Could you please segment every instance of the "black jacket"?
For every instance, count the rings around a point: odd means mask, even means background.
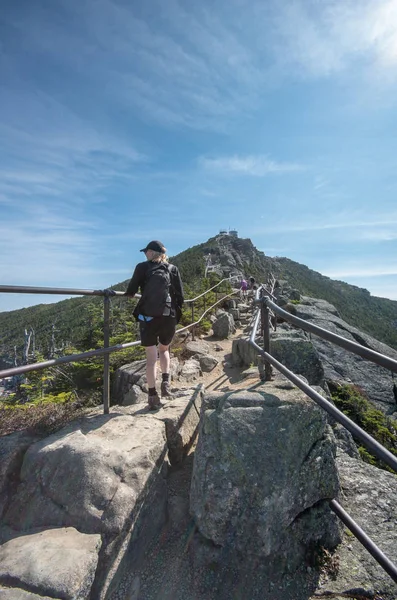
[[[169,264],[169,268],[171,281],[171,287],[170,291],[173,309],[174,309],[178,322],[179,321],[184,301],[184,297],[183,286],[179,271],[175,265]],[[141,294],[143,294],[145,288],[145,284],[147,280],[147,274],[149,270],[151,270],[156,263],[149,261],[144,261],[136,265],[133,275],[128,285],[125,295],[133,296],[140,290]],[[140,299],[134,311],[134,315],[137,316],[142,308],[141,299]]]

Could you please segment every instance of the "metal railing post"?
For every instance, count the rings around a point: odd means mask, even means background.
[[[110,361],[110,357],[108,353],[104,355],[103,391],[103,396],[104,414],[109,414],[110,396],[110,371],[109,367]],[[108,296],[104,296],[104,348],[109,347],[110,335],[110,300]]]
[[[194,323],[194,302],[192,302],[191,311],[191,315],[192,323]],[[195,327],[193,324],[192,329],[192,339],[194,342],[195,338]]]
[[[268,307],[265,303],[265,298],[262,294],[261,315],[261,324],[263,335],[263,348],[266,353],[270,353],[270,333],[269,320],[270,316]],[[265,381],[271,380],[272,374],[272,367],[270,363],[265,359]]]

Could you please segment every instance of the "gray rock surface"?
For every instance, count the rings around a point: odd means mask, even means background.
[[[191,510],[200,533],[215,545],[225,547],[230,544],[243,555],[269,556],[278,552],[286,545],[292,547],[298,544],[291,541],[291,532],[303,515],[307,517],[313,507],[322,501],[336,496],[340,488],[334,459],[335,443],[327,425],[324,413],[297,389],[277,395],[273,393],[236,392],[232,394],[209,396],[204,399],[202,423],[195,458],[191,491]],[[314,539],[335,540],[334,521],[323,514],[323,522],[319,530],[302,528],[300,543],[306,546]],[[294,560],[302,559],[295,554]]]
[[[183,381],[190,382],[196,381],[201,375],[201,369],[199,361],[196,359],[191,358],[186,361],[182,366],[181,370],[179,374],[179,379]]]
[[[113,404],[124,404],[124,396],[127,395],[133,385],[138,385],[142,388],[143,384],[146,383],[145,366],[146,368],[146,359],[124,365],[117,370],[114,376],[114,378],[111,395]]]
[[[100,415],[79,422],[31,446],[25,455],[20,475],[21,481],[18,487],[17,494],[4,517],[4,522],[16,530],[25,530],[40,527],[73,527],[85,533],[117,534],[122,530],[129,515],[130,509],[145,486],[155,463],[166,450],[165,434],[162,424],[148,416],[143,416],[137,421],[126,416]]]
[[[210,345],[202,340],[194,340],[187,342],[184,348],[184,353],[188,357],[192,357],[198,355],[206,355],[210,353]]]
[[[249,340],[249,336],[243,335],[233,340],[232,345],[232,361],[235,365],[243,367],[244,366],[248,367],[252,364],[257,366],[258,362],[258,351],[250,344]],[[259,346],[263,347],[263,340],[259,337],[257,337],[256,342]]]
[[[204,356],[200,356],[199,359],[200,369],[201,367],[202,372],[210,372],[219,364],[219,360],[213,356],[211,355],[206,355]]]
[[[147,393],[142,390],[142,388],[134,384],[130,388],[123,396],[121,401],[121,405],[127,406],[144,402],[147,403]]]
[[[146,360],[140,360],[121,366],[115,373],[111,396],[112,404],[128,405],[143,401],[143,396],[140,395],[138,388],[145,393],[148,391],[146,379]],[[173,357],[170,364],[170,370],[171,378],[175,379],[178,375],[181,367],[177,358]],[[157,380],[161,381],[161,372],[157,368]]]
[[[236,308],[230,308],[228,312],[232,315],[235,321],[240,319],[240,310]]]
[[[378,408],[387,414],[391,414],[396,411],[396,402],[394,382],[389,371],[342,348],[313,335],[311,341],[317,351],[323,366],[325,380],[343,383],[352,383],[364,390],[370,400],[375,403]],[[352,341],[358,343],[397,360],[397,351],[345,322],[340,318],[336,309],[328,302],[302,296],[300,304],[296,305],[297,316],[313,323]]]
[[[284,331],[279,329],[278,331],[272,333],[270,340],[270,352],[274,358],[280,362],[292,372],[301,374],[307,378],[309,384],[316,385],[320,385],[324,383],[324,371],[321,359],[313,343],[303,333],[299,336],[295,334],[290,336]]]
[[[397,475],[382,470],[354,458],[338,450],[337,462],[341,483],[341,494],[338,500],[343,507],[392,562],[397,565]],[[333,578],[323,574],[320,587],[321,593],[335,594],[335,597],[352,589],[360,589],[363,597],[374,598],[375,596],[384,600],[395,600],[397,596],[397,586],[352,534],[345,528],[342,544],[337,548],[336,557],[338,568]]]
[[[20,588],[15,587],[11,588],[7,588],[0,586],[0,596],[1,600],[54,600],[54,597],[44,596],[41,593],[40,595],[30,592],[28,592]],[[59,598],[55,598],[55,600],[60,600]]]
[[[164,473],[162,466],[167,450],[164,424],[144,409],[135,408],[140,414],[133,418],[127,414],[93,415],[74,422],[55,434],[30,446],[24,457],[20,473],[14,474],[20,481],[3,518],[3,526],[9,539],[11,530],[28,533],[37,528],[75,527],[81,533],[101,535],[103,541],[96,578],[94,582],[95,592],[94,597],[99,600],[107,577],[111,577],[123,555],[124,548],[132,534],[142,506],[145,502],[150,506],[152,497],[157,499],[152,509],[151,522],[160,528],[165,518]]]
[[[19,471],[22,464],[23,458],[26,451],[30,445],[39,439],[38,436],[31,435],[23,431],[0,437],[0,518],[7,508],[10,500],[17,487],[18,480],[15,476]]]
[[[155,414],[155,418],[164,422],[166,428],[166,432],[168,451],[168,456],[171,464],[176,465],[181,463],[191,448],[197,436],[198,430],[203,392],[202,386],[198,386],[190,395],[186,395],[180,398],[176,398],[167,402],[162,410]]]
[[[36,592],[41,595],[71,600],[88,598],[98,561],[98,554],[101,544],[101,535],[85,535],[73,528],[62,528],[39,532],[18,537],[0,546],[0,584],[11,584],[31,592]]]
[[[235,326],[233,317],[230,313],[221,312],[214,323],[212,327],[214,336],[220,339],[226,339],[230,337],[235,331]]]
[[[257,379],[259,376],[259,372],[257,367],[250,367],[242,372],[241,375],[246,379]]]

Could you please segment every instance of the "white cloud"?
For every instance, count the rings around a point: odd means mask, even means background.
[[[285,221],[267,225],[261,227],[253,228],[252,234],[269,233],[286,233],[315,232],[350,229],[349,236],[349,240],[354,235],[356,239],[376,241],[385,241],[397,239],[397,232],[393,229],[388,229],[397,224],[397,213],[393,212],[381,214],[371,214],[368,210],[364,212],[361,210],[347,210],[337,213],[334,211],[330,214],[323,213],[321,216],[315,217],[306,215],[303,221],[297,222],[295,218],[293,222]]]
[[[397,63],[397,0],[344,0],[292,0],[263,2],[258,0],[243,5],[237,0],[222,0],[217,4],[190,3],[188,8],[176,0],[152,0],[149,10],[142,9],[138,12],[133,5],[110,0],[86,1],[77,7],[64,0],[60,0],[64,17],[60,23],[52,22],[39,6],[9,18],[11,24],[29,46],[32,53],[49,53],[62,68],[69,69],[89,83],[92,94],[98,93],[105,102],[110,101],[128,114],[137,108],[142,111],[142,118],[172,126],[183,126],[195,129],[223,130],[241,114],[249,114],[262,104],[263,94],[287,76],[294,78],[303,75],[314,78],[328,76],[364,65],[389,70]],[[11,72],[16,65],[9,63],[8,67]]]
[[[313,77],[324,77],[358,65],[360,69],[365,65],[374,72],[378,69],[391,69],[397,64],[397,0],[363,0],[359,3],[355,0],[324,0],[320,3],[315,0],[293,0],[279,5],[280,9],[273,12],[273,24],[272,47],[277,61],[283,66],[294,65],[299,67],[302,74]]]
[[[235,155],[228,157],[221,157],[213,158],[201,157],[199,160],[199,165],[206,169],[222,173],[232,173],[259,177],[263,177],[272,174],[278,174],[301,171],[305,169],[305,166],[296,163],[280,162],[275,161],[266,156],[252,156],[254,155],[242,156]]]

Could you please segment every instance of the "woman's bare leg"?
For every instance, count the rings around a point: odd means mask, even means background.
[[[160,343],[158,347],[159,351],[159,355],[161,372],[164,374],[165,373],[169,373],[170,369],[170,360],[169,345],[164,345]]]
[[[147,346],[146,349],[146,372],[147,382],[148,388],[155,388],[156,380],[157,355],[157,346]]]

